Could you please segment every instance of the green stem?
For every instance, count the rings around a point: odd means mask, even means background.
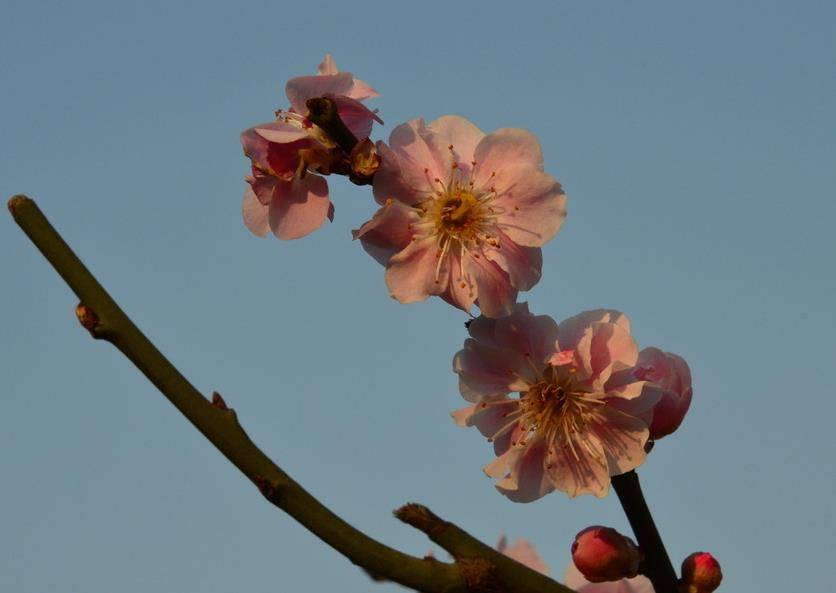
[[[7,204],[15,220],[82,302],[76,312],[82,324],[96,339],[104,339],[118,348],[203,435],[260,490],[267,500],[287,513],[324,542],[372,575],[394,581],[415,590],[430,593],[464,593],[472,591],[472,565],[465,563],[446,563],[413,557],[382,544],[353,527],[322,504],[282,470],[255,445],[238,422],[235,413],[217,393],[210,402],[180,373],[134,324],[74,253],[45,217],[34,201],[24,196],[15,196]],[[521,584],[513,589],[522,593],[571,593],[569,589],[513,561],[490,563],[491,569],[502,574],[503,581]],[[459,529],[458,544],[465,547],[474,543],[485,546]]]
[[[612,483],[617,495],[635,535],[638,544],[645,556],[644,565],[644,573],[652,582],[655,593],[678,593],[678,582],[676,574],[643,495],[636,471],[631,471],[624,474],[612,477]]]

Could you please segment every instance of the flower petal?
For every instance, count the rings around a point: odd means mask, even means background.
[[[471,163],[474,159],[476,147],[486,134],[474,124],[462,116],[454,115],[445,115],[431,122],[428,126],[437,136],[440,143],[445,146],[452,148],[453,161],[459,164],[461,170],[467,177],[472,167]]]
[[[340,118],[358,140],[368,138],[371,132],[374,120],[383,125],[382,121],[378,116],[375,111],[371,110],[357,100],[349,97],[337,95],[331,95],[330,97],[334,102],[337,108]]]
[[[450,176],[452,161],[452,156],[441,138],[430,128],[426,126],[423,119],[418,118],[395,127],[390,136],[389,147],[396,154],[402,180],[414,192],[422,192],[428,195],[433,193],[438,187],[437,179],[444,181]]]
[[[590,428],[598,439],[605,454],[610,475],[619,475],[636,468],[644,462],[646,455],[644,447],[648,439],[649,432],[645,421],[615,409],[611,406],[604,405],[597,408],[597,414],[590,419]]]
[[[554,490],[554,485],[545,472],[544,463],[546,450],[543,440],[533,436],[530,441],[520,449],[520,453],[510,465],[510,474],[496,485],[497,490],[514,502],[530,502],[540,498]]]
[[[393,255],[402,250],[408,245],[413,235],[410,225],[418,219],[418,215],[410,208],[396,201],[391,201],[377,210],[372,219],[366,222],[360,229],[352,231],[353,239],[360,239],[364,250],[385,267]]]
[[[543,164],[543,157],[539,142],[536,136],[527,130],[516,128],[503,128],[490,133],[480,141],[474,152],[474,156],[477,163],[474,172],[477,183],[488,184],[493,172],[497,173],[507,167],[525,166],[537,170],[542,170]]]
[[[494,202],[494,207],[498,214],[497,225],[516,243],[531,247],[542,246],[555,235],[562,225],[566,217],[566,197],[561,186],[551,175],[527,165],[505,166],[497,170],[496,177],[489,182],[498,194]]]
[[[517,297],[517,291],[511,284],[509,276],[497,264],[482,257],[469,256],[464,263],[466,272],[473,277],[477,288],[477,303],[483,315],[490,317],[502,317],[511,313]]]
[[[526,247],[518,245],[506,235],[500,232],[500,248],[487,248],[482,251],[487,258],[495,263],[508,274],[512,286],[518,290],[524,291],[530,289],[540,280],[542,264],[542,250],[537,247]]]
[[[574,437],[572,447],[567,444],[562,446],[554,445],[546,458],[546,470],[554,487],[567,493],[570,498],[586,493],[591,493],[600,498],[604,497],[608,493],[610,482],[610,476],[606,460],[599,441],[592,435],[588,433],[581,433]]]
[[[626,315],[617,310],[603,309],[596,309],[594,310],[589,310],[563,320],[559,324],[559,340],[561,349],[572,349],[576,348],[578,343],[583,336],[586,329],[596,322],[601,322],[614,323],[621,326],[629,332],[630,328],[629,320]]]
[[[294,111],[299,114],[304,115],[308,113],[306,103],[308,99],[330,95],[342,95],[349,96],[354,83],[353,75],[349,72],[341,72],[333,75],[324,75],[302,76],[293,78],[288,81],[285,88],[286,94]]]
[[[430,237],[411,241],[404,249],[390,258],[385,277],[391,296],[402,303],[409,303],[423,300],[432,295],[446,291],[447,272],[446,267],[447,262],[442,260],[439,267],[438,249],[435,239]]]
[[[290,181],[276,180],[272,199],[269,205],[269,222],[271,230],[280,239],[290,240],[299,238],[311,233],[322,225],[328,217],[331,205],[328,195],[327,181],[319,175],[308,174],[304,179],[295,178]]]
[[[459,249],[454,249],[448,256],[449,260],[448,271],[447,290],[439,296],[452,305],[470,314],[470,312],[477,296],[477,287],[473,278],[468,275],[464,270],[461,253]]]
[[[242,208],[243,219],[246,226],[252,233],[263,238],[269,232],[270,228],[268,218],[268,213],[269,207],[261,203],[251,187],[247,187],[244,193]]]
[[[477,402],[506,394],[513,391],[526,390],[536,379],[534,373],[524,357],[513,351],[498,349],[468,338],[464,344],[464,348],[455,355],[453,361],[453,369],[459,376],[459,387],[462,395],[467,401]]]
[[[409,205],[413,205],[426,199],[428,193],[426,189],[417,189],[404,180],[397,155],[389,146],[382,142],[377,142],[377,149],[381,159],[381,164],[374,177],[373,188],[375,199],[380,204],[384,204],[389,200],[395,200]]]

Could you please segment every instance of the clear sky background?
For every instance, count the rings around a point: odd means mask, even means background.
[[[836,549],[834,442],[836,143],[836,10],[832,2],[541,2],[537,3],[351,2],[4,2],[0,10],[0,194],[29,193],[136,322],[201,390],[222,392],[256,442],[295,478],[347,520],[387,543],[420,556],[430,547],[424,536],[392,518],[391,509],[418,500],[489,543],[503,531],[532,540],[558,576],[563,575],[573,534],[593,523],[630,531],[615,497],[569,499],[558,492],[525,506],[505,501],[480,470],[493,453],[476,431],[456,428],[447,414],[463,404],[449,363],[465,337],[464,314],[437,300],[403,307],[388,298],[381,269],[349,236],[374,210],[369,190],[331,179],[336,221],[303,241],[253,238],[240,221],[240,203],[247,166],[237,134],[285,105],[284,81],[313,71],[325,52],[384,94],[374,102],[387,125],[374,136],[385,139],[394,125],[416,116],[465,115],[485,130],[521,126],[540,134],[548,170],[564,183],[569,199],[568,223],[544,251],[544,278],[527,297],[533,310],[560,319],[590,307],[613,307],[629,313],[639,345],[656,345],[685,356],[694,372],[693,407],[679,433],[660,442],[639,474],[674,562],[705,548],[720,558],[726,577],[721,591],[748,593],[831,590]],[[7,216],[0,216],[0,377],[0,590],[21,593],[397,592],[398,585],[378,585],[268,503],[109,344],[92,341],[74,319],[75,298]]]

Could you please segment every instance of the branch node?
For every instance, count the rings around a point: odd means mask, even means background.
[[[225,401],[221,395],[217,391],[213,391],[211,403],[211,406],[217,409],[224,411],[231,410],[227,405]]]
[[[281,484],[271,482],[269,479],[259,475],[254,478],[253,481],[263,496],[272,504],[281,508],[282,504],[281,505],[284,489]]]
[[[456,560],[468,591],[476,593],[511,593],[508,588],[497,575],[495,565],[490,561],[484,558],[476,557],[468,557],[464,558],[457,558]]]
[[[427,534],[433,541],[448,528],[449,523],[436,515],[426,506],[416,503],[408,503],[393,512],[396,518]]]
[[[102,324],[97,314],[89,307],[80,302],[75,309],[76,316],[80,324],[86,329],[87,329],[93,338],[98,339],[102,338]]]

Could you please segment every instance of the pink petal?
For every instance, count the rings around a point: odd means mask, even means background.
[[[548,360],[549,364],[553,366],[562,366],[570,364],[574,361],[574,350],[563,350],[552,355]]]
[[[440,293],[447,289],[445,283],[447,278],[446,261],[441,261],[441,269],[436,273],[439,261],[437,256],[439,251],[434,237],[429,237],[412,241],[409,245],[391,258],[385,276],[386,282],[392,297],[402,303],[409,303],[423,300],[431,295]]]
[[[472,339],[466,339],[463,349],[454,356],[453,369],[459,376],[459,386],[461,394],[466,400],[476,402],[506,394],[513,391],[526,390],[537,378],[527,360],[516,352],[495,348]]]
[[[610,475],[605,457],[599,441],[589,433],[576,435],[572,447],[565,445],[561,447],[553,444],[553,449],[546,459],[546,470],[554,487],[567,493],[568,497],[575,497],[581,494],[590,493],[600,498],[607,494],[610,483]]]
[[[509,276],[496,263],[489,261],[484,257],[469,256],[465,262],[465,271],[474,278],[477,289],[477,302],[482,314],[488,317],[502,317],[511,313],[517,297],[517,291],[511,284]]]
[[[544,369],[545,363],[554,351],[556,339],[558,334],[558,326],[551,317],[545,315],[535,316],[528,312],[527,304],[523,303],[515,308],[509,316],[496,320],[494,335],[496,343],[523,356],[526,360],[526,365],[529,373],[534,373],[533,366],[540,372]]]
[[[503,169],[509,167],[523,166],[536,170],[542,170],[543,164],[543,157],[539,142],[536,136],[529,131],[517,128],[503,128],[490,133],[480,141],[474,152],[474,156],[477,163],[475,170],[476,182],[489,185],[492,171],[498,173]]]
[[[385,266],[394,254],[404,249],[409,243],[413,235],[410,225],[419,218],[415,211],[399,202],[391,201],[380,208],[371,220],[366,222],[361,228],[352,232],[354,239],[360,239],[364,249],[381,264]]]
[[[500,248],[487,248],[482,251],[488,259],[494,262],[509,275],[511,285],[518,290],[524,291],[530,289],[540,280],[542,264],[542,253],[540,248],[534,247],[525,247],[518,245],[506,235],[500,232]]]
[[[320,75],[331,75],[339,73],[336,63],[330,53],[325,55],[323,60],[317,67],[317,73]]]
[[[644,462],[646,455],[644,447],[648,439],[649,432],[646,423],[640,419],[617,410],[610,406],[604,405],[597,408],[597,413],[590,421],[589,427],[600,442],[602,448],[605,453],[610,475],[619,475],[636,468]]]
[[[335,102],[340,118],[343,122],[355,136],[359,141],[370,136],[374,120],[381,124],[382,120],[377,116],[376,112],[369,109],[357,100],[345,96],[333,95],[329,97]]]
[[[480,141],[485,137],[485,133],[466,118],[456,115],[445,115],[431,122],[428,126],[438,137],[441,144],[448,147],[452,145],[453,160],[460,165],[461,169],[466,176],[472,167],[471,163],[474,159],[475,150]]]
[[[397,155],[389,146],[382,142],[377,142],[377,149],[381,159],[381,165],[374,177],[373,188],[376,201],[381,204],[385,204],[389,200],[396,200],[410,205],[415,204],[427,198],[427,191],[423,189],[417,189],[406,183],[401,173],[401,169]]]
[[[389,146],[396,155],[403,183],[414,192],[422,192],[426,196],[437,190],[439,186],[435,179],[446,181],[451,173],[452,156],[441,138],[432,129],[427,127],[422,118],[417,118],[397,127],[391,132]]]
[[[354,84],[353,75],[347,71],[331,75],[320,75],[296,77],[289,80],[286,85],[286,94],[291,104],[292,109],[297,113],[304,115],[308,112],[306,104],[307,99],[329,95],[342,95],[349,96]]]
[[[380,93],[378,92],[367,83],[359,79],[355,78],[354,79],[352,87],[347,96],[354,99],[363,100],[379,97]]]
[[[512,547],[507,547],[507,541],[503,541],[504,537],[499,541],[504,543],[502,549],[497,546],[498,551],[533,570],[545,575],[549,575],[549,567],[541,558],[533,545],[524,539],[518,538]]]
[[[301,140],[306,140],[310,138],[310,134],[308,130],[288,122],[278,121],[259,125],[253,128],[256,134],[270,142],[279,143],[289,143]]]
[[[469,314],[477,296],[477,288],[474,281],[464,270],[460,249],[454,249],[454,251],[448,254],[449,261],[448,270],[447,290],[439,296],[452,305],[468,313]]]
[[[629,332],[630,328],[629,320],[626,315],[619,311],[606,309],[597,309],[583,312],[560,322],[559,327],[559,340],[561,349],[574,349],[586,331],[593,323],[600,322],[614,323],[621,326]]]
[[[561,227],[566,217],[566,197],[561,186],[551,175],[527,165],[508,166],[497,170],[496,177],[488,182],[495,189],[498,195],[493,205],[498,213],[497,224],[516,243],[531,247],[542,246],[552,238]]]
[[[328,217],[331,205],[329,200],[327,182],[323,177],[309,173],[304,179],[295,178],[290,181],[277,180],[275,186],[273,197],[269,205],[269,224],[274,234],[280,239],[296,239],[311,233],[322,225]]]
[[[514,502],[530,502],[540,498],[554,490],[554,486],[546,474],[544,469],[545,447],[543,440],[537,437],[532,437],[531,441],[521,449],[521,452],[511,467],[510,475],[498,483],[496,487],[500,492]]]
[[[623,327],[613,323],[597,322],[590,325],[575,348],[576,362],[585,372],[577,377],[585,381],[597,392],[604,392],[604,386],[613,372],[633,367],[638,357],[638,349],[631,335]]]
[[[246,226],[253,234],[262,237],[266,235],[270,229],[268,219],[268,206],[262,204],[255,194],[251,187],[247,187],[244,194],[242,209],[243,219]]]

